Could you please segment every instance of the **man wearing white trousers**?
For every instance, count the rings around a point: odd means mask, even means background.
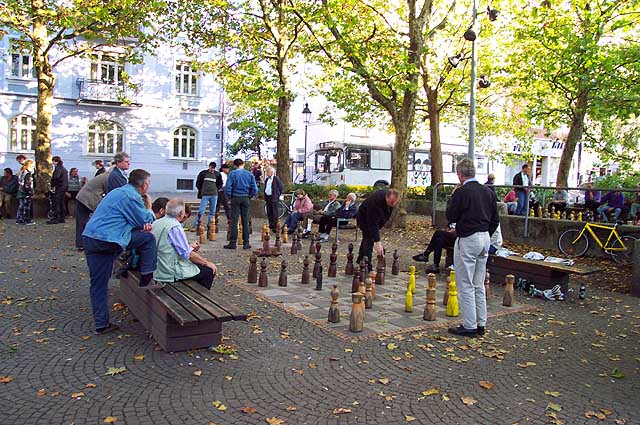
[[[475,337],[484,334],[487,320],[487,313],[484,283],[486,271],[486,265],[490,243],[490,235],[494,233],[499,224],[496,198],[492,191],[478,182],[475,178],[475,169],[474,164],[470,159],[466,158],[457,163],[456,170],[461,186],[453,193],[448,205],[446,215],[448,222],[456,222],[457,239],[454,246],[454,263],[460,311],[463,321],[461,326],[449,328],[449,332],[461,336]]]

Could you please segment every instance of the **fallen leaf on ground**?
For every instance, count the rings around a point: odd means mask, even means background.
[[[85,386],[85,388],[95,388],[98,386],[94,383],[87,383]]]
[[[193,372],[193,375],[198,376],[198,377],[202,375],[202,370],[197,370]]]
[[[593,411],[588,411],[583,415],[587,418],[596,418],[600,420],[604,420],[606,419],[606,415],[602,413]]]
[[[117,418],[112,416],[107,416],[109,417],[104,418],[104,423],[115,423],[117,420]]]
[[[217,400],[216,400],[212,402],[212,405],[218,409],[218,410],[223,411],[227,410],[227,408],[221,401]]]
[[[297,409],[297,407],[293,406],[289,406],[285,409],[288,411],[296,411]]]
[[[489,381],[485,381],[483,380],[479,382],[479,384],[480,386],[486,389],[492,389],[495,385],[495,384]]]
[[[438,394],[441,392],[437,389],[433,388],[422,392],[422,395],[425,396],[429,396]]]
[[[230,381],[234,378],[231,376],[225,376],[225,378],[224,376],[225,380]]]
[[[253,407],[243,406],[245,407],[240,408],[240,411],[247,414],[253,414],[257,412],[257,409]]]
[[[122,373],[126,371],[126,368],[124,367],[109,367],[105,375],[112,376]]]
[[[544,391],[544,394],[547,395],[554,397],[558,397],[562,394],[560,392],[554,391]]]
[[[527,362],[525,363],[517,363],[517,366],[521,368],[525,368],[529,367],[536,366],[536,363],[534,362]]]
[[[344,351],[346,353],[352,353],[353,351],[353,350],[349,348],[345,348]]]
[[[617,367],[613,369],[610,375],[612,377],[617,379],[621,379],[624,378],[624,375]]]
[[[557,412],[560,412],[562,409],[561,405],[554,403],[548,403],[547,408],[553,410]]]
[[[146,355],[140,354],[133,356],[134,360],[144,360],[145,356]]]
[[[384,385],[388,385],[390,381],[388,378],[381,378],[377,381],[380,383]]]
[[[334,408],[332,412],[334,415],[343,414],[347,414],[352,412],[352,410],[348,408]]]
[[[462,396],[461,399],[464,404],[468,406],[471,406],[477,403],[479,401],[474,398],[470,396]]]
[[[266,418],[265,421],[270,425],[281,425],[285,423],[285,420],[277,418],[278,417],[272,417],[270,418]]]
[[[46,395],[46,390],[44,389],[40,389],[36,391],[36,395],[40,397]]]
[[[85,396],[84,392],[79,392],[75,393],[72,393],[71,396],[73,398],[80,398],[84,396]]]
[[[414,417],[409,415],[405,415],[405,421],[410,422],[414,421],[417,419]]]
[[[390,350],[394,350],[399,347],[393,343],[389,343],[388,345],[387,343],[387,349]]]

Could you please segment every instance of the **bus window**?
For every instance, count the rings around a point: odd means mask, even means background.
[[[371,162],[370,169],[384,169],[386,170],[391,169],[391,151],[385,150],[379,150],[371,149]]]
[[[346,153],[347,159],[347,167],[351,169],[370,169],[370,152],[368,148],[349,148]]]
[[[426,171],[428,167],[429,169],[431,164],[430,157],[430,153],[424,152],[410,152],[408,166],[408,171]]]
[[[322,150],[316,152],[316,173],[334,173],[343,171],[342,162],[342,151],[338,149],[334,149],[332,150]]]

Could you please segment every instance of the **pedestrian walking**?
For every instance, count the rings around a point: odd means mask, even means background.
[[[272,231],[277,232],[277,221],[279,217],[279,206],[280,200],[284,199],[284,186],[279,177],[275,175],[274,169],[271,165],[266,168],[266,176],[264,193],[267,213],[269,223],[269,227]]]
[[[204,216],[207,205],[209,206],[209,211],[207,223],[207,228],[210,224],[215,214],[217,203],[219,190],[224,187],[221,175],[216,169],[216,162],[210,162],[208,169],[201,171],[198,175],[196,181],[196,187],[198,190],[197,198],[201,200],[198,212],[194,222],[194,227],[197,228],[199,224],[199,218]]]
[[[255,179],[252,173],[244,168],[244,161],[238,157],[233,163],[236,168],[230,172],[225,187],[225,195],[230,198],[231,210],[231,223],[229,244],[223,246],[226,249],[236,249],[238,234],[238,221],[241,217],[243,228],[243,249],[247,250],[251,248],[249,238],[250,234],[249,219],[249,200],[257,195],[258,190]]]
[[[367,266],[370,272],[372,269],[372,258],[374,247],[377,255],[384,255],[384,248],[380,239],[380,231],[389,219],[392,213],[393,209],[399,201],[399,192],[395,189],[390,189],[386,190],[379,190],[370,195],[361,205],[357,212],[356,219],[357,224],[362,232],[362,238],[358,253],[357,264],[366,256],[368,261]]]
[[[495,194],[488,188],[479,183],[475,177],[475,166],[470,159],[465,158],[457,164],[456,170],[461,186],[452,194],[446,213],[447,221],[456,223],[457,238],[454,247],[454,264],[459,304],[463,322],[461,326],[449,328],[449,332],[457,335],[473,337],[484,334],[487,321],[486,301],[484,283],[488,253],[491,242],[490,237],[495,232],[499,225],[499,219]]]

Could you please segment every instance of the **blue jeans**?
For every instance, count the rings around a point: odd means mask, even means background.
[[[207,206],[209,203],[209,214],[207,224],[208,225],[210,224],[215,214],[218,196],[217,195],[203,195],[200,204],[198,214],[195,219],[194,226],[198,226],[199,222],[198,218],[204,215]]]
[[[611,207],[606,204],[604,204],[597,209],[597,211],[601,218],[603,222],[608,222],[608,219],[607,214],[610,210],[614,210],[613,219],[614,222],[617,221],[621,213],[621,208],[615,208]]]
[[[527,215],[526,206],[526,200],[527,192],[525,191],[517,191],[516,194],[518,199],[516,211],[516,215],[524,216]]]
[[[112,273],[114,262],[123,250],[119,244],[99,240],[85,236],[83,236],[83,244],[90,275],[90,295],[95,326],[96,330],[109,325],[108,283]],[[155,238],[150,232],[132,231],[131,240],[127,248],[136,249],[140,257],[140,274],[152,273],[156,269],[157,257]]]
[[[286,225],[288,229],[290,234],[294,232],[295,231],[297,227],[299,222],[303,219],[304,215],[297,212],[294,212],[287,217],[284,224]]]

